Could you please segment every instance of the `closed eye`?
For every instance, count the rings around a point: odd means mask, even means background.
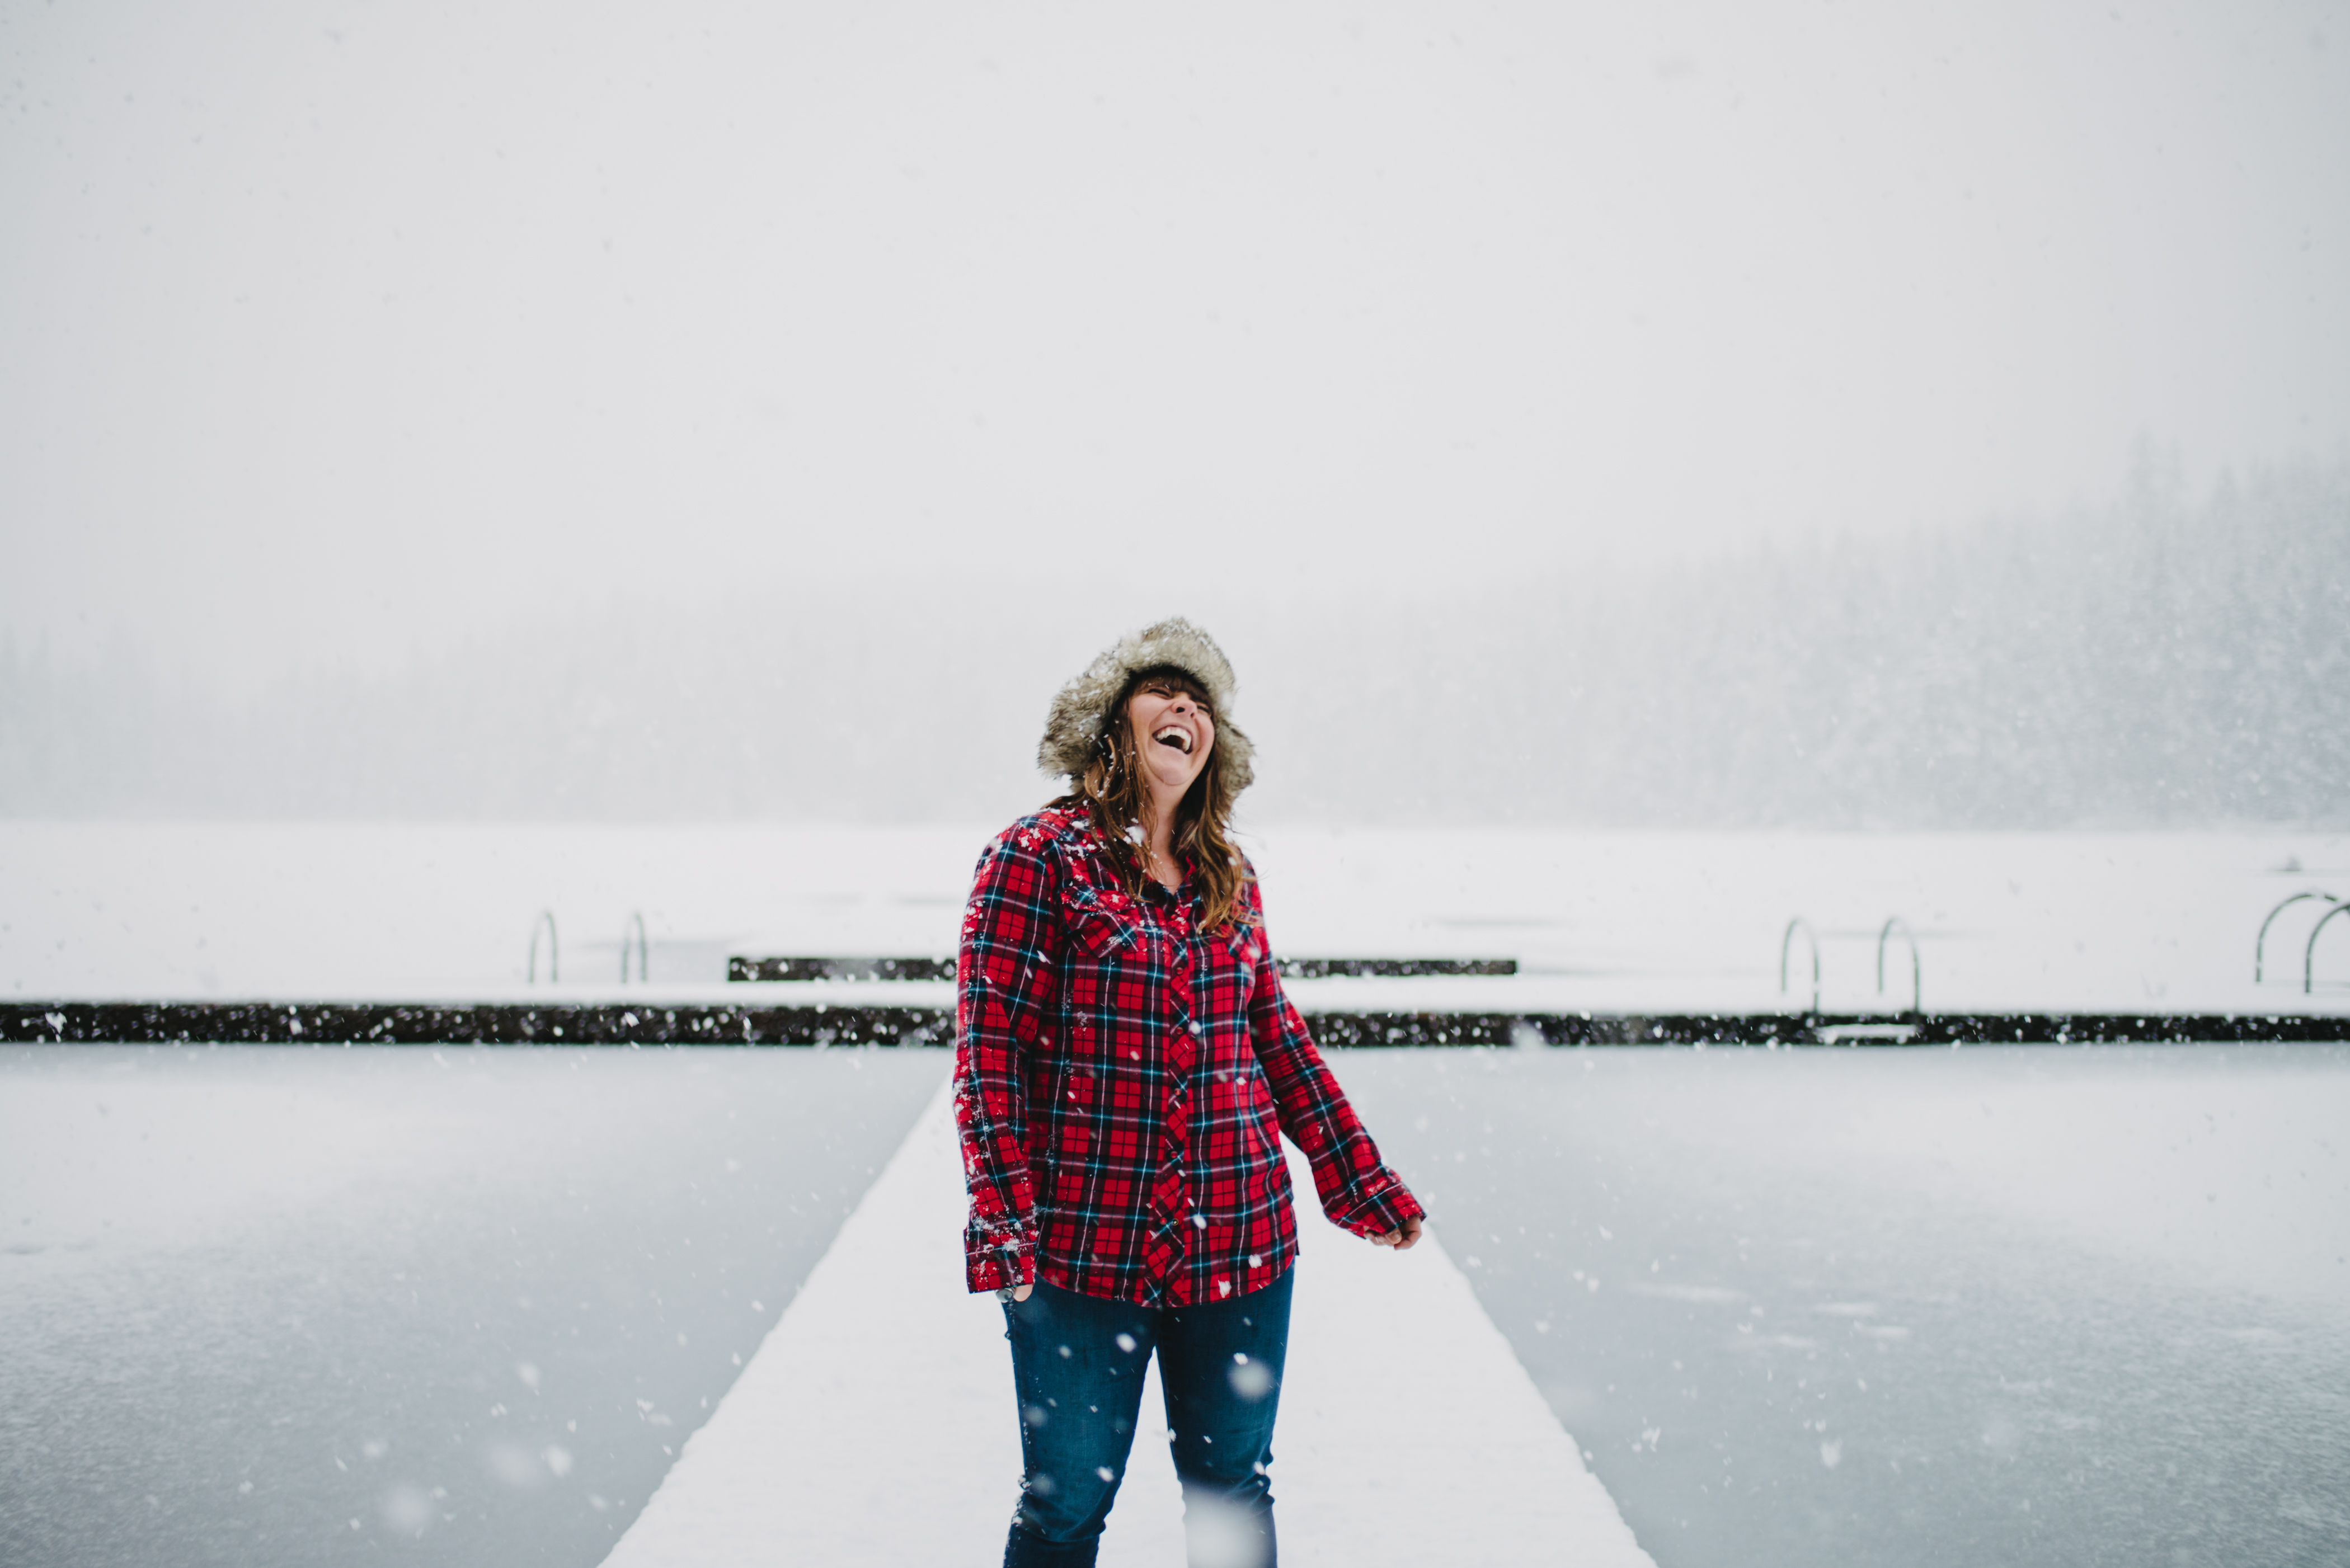
[[[1143,694],[1170,698],[1188,696],[1201,714],[1211,716],[1212,711],[1205,700],[1180,689],[1154,682],[1147,683],[1139,689]]]

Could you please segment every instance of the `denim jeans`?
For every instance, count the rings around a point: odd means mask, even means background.
[[[1284,1361],[1294,1268],[1271,1287],[1223,1302],[1158,1310],[1081,1295],[1039,1282],[1028,1300],[1004,1305],[1024,1441],[1024,1487],[1005,1550],[1004,1568],[1090,1568],[1133,1444],[1146,1366],[1154,1352],[1159,1355],[1174,1465],[1183,1488],[1189,1558],[1194,1568],[1275,1568],[1273,1503],[1266,1472]]]

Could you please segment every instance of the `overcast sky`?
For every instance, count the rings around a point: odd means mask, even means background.
[[[191,669],[248,678],[298,658],[396,661],[411,648],[617,595],[869,595],[884,613],[941,588],[1041,614],[1076,581],[1098,584],[1088,628],[1321,570],[1402,594],[1590,556],[1712,555],[1769,534],[1903,528],[2110,493],[2139,433],[2178,443],[2192,474],[2350,447],[2350,9],[2337,4],[1516,5],[423,5],[0,0],[0,625],[78,648],[133,628]],[[905,600],[873,594],[876,578],[913,574]]]

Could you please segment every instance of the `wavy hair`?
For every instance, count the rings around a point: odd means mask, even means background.
[[[1218,711],[1200,682],[1179,667],[1156,667],[1138,671],[1128,679],[1102,718],[1092,762],[1072,780],[1074,790],[1050,803],[1055,807],[1087,810],[1119,881],[1130,897],[1140,897],[1147,869],[1139,832],[1151,798],[1127,709],[1133,693],[1147,681],[1162,681],[1185,692],[1216,722]],[[1242,857],[1230,840],[1230,820],[1236,792],[1229,785],[1220,744],[1178,805],[1170,835],[1173,852],[1191,860],[1202,907],[1202,930],[1219,931],[1239,913],[1247,876]]]

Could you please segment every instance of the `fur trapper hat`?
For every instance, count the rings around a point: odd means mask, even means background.
[[[1228,789],[1235,795],[1253,781],[1253,745],[1230,715],[1237,683],[1229,660],[1207,632],[1176,617],[1129,634],[1101,653],[1054,698],[1038,753],[1039,768],[1049,776],[1081,776],[1094,759],[1116,702],[1135,675],[1151,669],[1173,668],[1198,681],[1210,700],[1216,734],[1210,763],[1221,769]]]

